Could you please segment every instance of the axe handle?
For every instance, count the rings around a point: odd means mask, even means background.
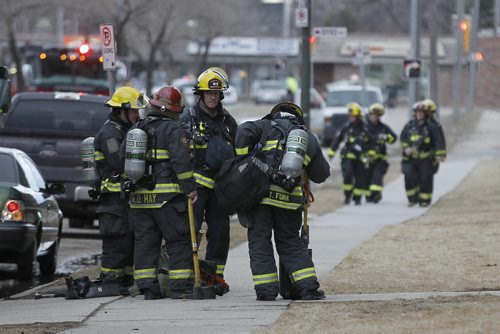
[[[196,236],[194,216],[193,205],[192,200],[188,197],[188,214],[190,231],[192,247],[193,259],[193,263],[195,278],[195,287],[201,286],[201,276],[199,264],[198,247],[197,236]]]

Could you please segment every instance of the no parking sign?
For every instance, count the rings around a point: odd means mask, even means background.
[[[113,30],[113,26],[110,24],[100,24],[100,34],[102,45],[103,66],[104,70],[114,70],[116,66],[115,56],[116,52],[115,47],[115,43]]]

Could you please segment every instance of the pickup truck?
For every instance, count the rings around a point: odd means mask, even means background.
[[[70,219],[70,227],[81,227],[86,224],[91,224],[96,217],[95,212],[97,201],[89,197],[88,192],[90,188],[84,182],[81,158],[81,141],[90,136],[94,136],[107,119],[108,109],[105,105],[107,98],[103,96],[83,93],[35,92],[25,92],[16,94],[12,100],[10,108],[6,102],[2,103],[2,97],[0,92],[1,125],[0,130],[0,146],[22,150],[38,165],[48,183],[63,183],[66,187],[66,192],[56,197],[64,216]]]

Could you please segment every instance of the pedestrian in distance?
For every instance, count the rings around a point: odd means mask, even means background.
[[[96,211],[98,215],[100,234],[102,238],[101,278],[104,283],[118,283],[123,294],[127,293],[127,288],[133,284],[133,248],[134,242],[132,228],[128,215],[128,193],[125,198],[121,196],[121,186],[127,179],[123,172],[123,165],[120,155],[120,148],[128,130],[139,118],[139,109],[143,107],[142,96],[135,88],[124,86],[117,89],[106,103],[111,109],[108,119],[96,135],[94,144],[96,165],[100,180],[98,206]]]
[[[413,109],[415,116],[403,128],[400,138],[403,156],[402,163],[402,171],[404,175],[405,183],[405,188],[408,200],[408,206],[411,207],[418,204],[422,207],[428,207],[432,202],[434,167],[434,152],[438,152],[443,150],[443,143],[440,139],[439,129],[434,124],[430,122],[426,114],[427,105],[422,100],[414,104]]]
[[[190,146],[194,160],[194,175],[197,184],[198,200],[194,207],[194,213],[198,231],[201,227],[204,220],[207,225],[206,237],[207,245],[205,260],[215,263],[217,276],[224,278],[224,272],[229,250],[230,234],[230,225],[229,212],[218,203],[213,193],[215,175],[225,161],[235,156],[234,146],[237,124],[235,120],[220,102],[224,99],[224,91],[228,89],[229,84],[227,73],[219,67],[212,67],[200,74],[194,87],[194,94],[199,97],[194,107],[183,114],[181,118],[184,128],[190,130],[191,142]],[[226,284],[223,289],[228,293],[228,285]]]
[[[181,126],[179,118],[184,108],[181,92],[175,87],[167,86],[159,89],[149,102],[149,110],[146,118],[138,122],[128,133],[141,129],[147,137],[147,151],[141,171],[132,170],[128,173],[143,175],[135,184],[130,186],[132,190],[130,201],[130,217],[134,224],[135,235],[134,278],[136,283],[146,300],[164,298],[165,294],[161,291],[157,275],[157,269],[162,239],[165,240],[169,265],[169,297],[174,299],[193,298],[193,265],[188,218],[188,197],[195,203],[197,198],[196,186],[193,174],[193,164],[189,149],[189,138]],[[136,158],[136,156],[125,153],[125,159]]]
[[[305,129],[302,110],[296,104],[285,102],[275,106],[269,115],[263,119],[244,123],[239,126],[236,139],[236,150],[239,155],[253,154],[254,150],[261,150],[267,163],[273,172],[270,176],[270,188],[268,194],[251,210],[245,213],[247,223],[250,261],[257,300],[271,301],[276,299],[280,289],[278,275],[271,238],[273,233],[277,251],[281,262],[298,293],[299,298],[305,300],[314,300],[326,298],[320,287],[313,262],[305,244],[299,234],[305,200],[302,185],[304,173],[312,182],[323,183],[330,174],[330,167],[323,155],[319,144],[315,136]],[[295,154],[293,159],[287,160],[285,150],[290,134],[300,128],[302,136],[295,136],[293,142],[307,143],[305,149],[286,150]],[[296,177],[286,176],[285,170],[290,170],[290,165],[285,166],[285,161],[295,161]]]
[[[362,197],[370,195],[368,188],[368,152],[372,144],[366,124],[363,119],[363,112],[361,106],[356,103],[351,103],[347,105],[349,120],[347,124],[343,127],[333,142],[330,150],[328,154],[330,159],[333,159],[340,145],[343,144],[341,151],[341,165],[343,177],[344,201],[346,205],[350,204],[352,198],[356,205],[361,205]]]
[[[369,159],[368,180],[370,194],[367,198],[367,202],[377,203],[381,202],[384,182],[383,181],[384,177],[387,172],[389,167],[387,151],[387,144],[393,144],[397,140],[397,136],[389,126],[381,121],[381,117],[385,114],[385,109],[383,105],[379,103],[374,103],[369,108],[369,115],[367,124],[368,132],[371,138],[372,145],[368,152]]]

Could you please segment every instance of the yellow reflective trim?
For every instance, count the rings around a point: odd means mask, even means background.
[[[153,149],[148,151],[148,156],[154,159],[159,160],[165,160],[170,158],[169,153],[169,151],[165,149],[156,149],[158,150]]]
[[[106,190],[106,189],[111,192],[120,192],[121,190],[121,184],[118,182],[110,182],[109,179],[104,179],[101,184],[100,190]]]
[[[190,143],[189,148],[192,149],[194,148],[199,149],[204,149],[208,148],[208,144],[207,143],[203,144],[199,144],[193,145],[193,143]]]
[[[303,196],[303,192],[302,187],[299,186],[295,187],[293,191],[292,192],[288,192],[282,188],[276,185],[272,184],[271,184],[269,189],[274,191],[290,195],[295,196]]]
[[[261,202],[261,204],[269,205],[285,209],[295,210],[299,208],[302,204],[296,203],[284,202],[268,198],[264,198]]]
[[[216,274],[221,275],[223,274],[225,269],[225,265],[223,264],[218,264],[217,267]]]
[[[432,194],[426,193],[420,193],[419,196],[420,199],[429,200],[433,199],[432,198]]]
[[[330,157],[333,157],[334,156],[336,152],[332,149],[330,149],[328,153],[329,158]]]
[[[347,191],[351,191],[354,187],[354,184],[344,184],[343,186],[343,190]]]
[[[271,141],[267,141],[264,146],[263,146],[261,150],[264,152],[264,151],[268,151],[277,148],[278,140],[269,140]]]
[[[385,140],[389,143],[393,143],[395,140],[395,139],[391,134],[387,134],[387,139]]]
[[[244,147],[240,148],[236,148],[236,154],[239,155],[244,155],[248,154],[249,150],[249,147]]]
[[[365,195],[369,195],[369,191],[364,189],[355,188],[353,191],[353,194],[359,196]]]
[[[179,269],[177,270],[169,270],[169,279],[188,279],[193,278],[194,274],[192,269]]]
[[[445,155],[447,154],[447,150],[436,150],[435,153],[437,155]]]
[[[369,156],[376,156],[376,151],[374,150],[369,150],[368,153]]]
[[[121,276],[125,273],[124,272],[123,268],[117,269],[102,267],[101,265],[101,272],[104,273],[114,273],[118,275],[116,276]]]
[[[406,191],[406,193],[408,196],[412,196],[416,194],[418,191],[419,193],[419,188],[417,187],[418,188],[414,188]]]
[[[106,159],[103,153],[99,151],[95,151],[94,154],[94,159],[97,161],[104,160]]]
[[[351,159],[356,159],[356,155],[352,153],[347,153],[346,156],[346,158]]]
[[[422,136],[418,134],[414,134],[410,136],[409,140],[413,142],[415,142],[419,141]]]
[[[165,201],[161,203],[146,204],[132,203],[130,203],[130,208],[140,208],[151,209],[160,208],[167,202]]]
[[[144,194],[165,193],[182,193],[179,184],[175,183],[158,183],[160,184],[156,184],[154,189],[153,190],[149,190],[142,188],[138,189],[140,190],[135,191],[135,194]]]
[[[305,278],[316,277],[315,267],[309,267],[294,272],[292,273],[292,277],[295,283],[296,282],[305,279]]]
[[[419,156],[417,156],[421,159],[424,159],[430,157],[432,153],[431,151],[426,151],[428,152],[419,152]]]
[[[195,172],[194,175],[195,179],[197,183],[202,185],[210,189],[213,189],[215,181],[212,179]]]
[[[156,268],[146,268],[148,269],[134,270],[134,278],[135,280],[139,279],[143,279],[156,278]]]
[[[379,185],[373,184],[371,185],[370,186],[370,190],[373,191],[377,191],[381,192],[383,189],[383,187]]]
[[[183,180],[193,177],[194,173],[193,171],[189,171],[187,172],[182,173],[178,174],[177,173],[177,177],[179,180]]]
[[[278,274],[276,273],[269,273],[271,274],[253,275],[253,280],[255,285],[265,284],[270,283],[278,282]]]
[[[125,266],[124,269],[124,274],[127,275],[132,275],[134,274],[134,270],[132,266]]]
[[[308,166],[311,161],[311,157],[310,156],[306,154],[304,161],[304,165],[307,166]]]

